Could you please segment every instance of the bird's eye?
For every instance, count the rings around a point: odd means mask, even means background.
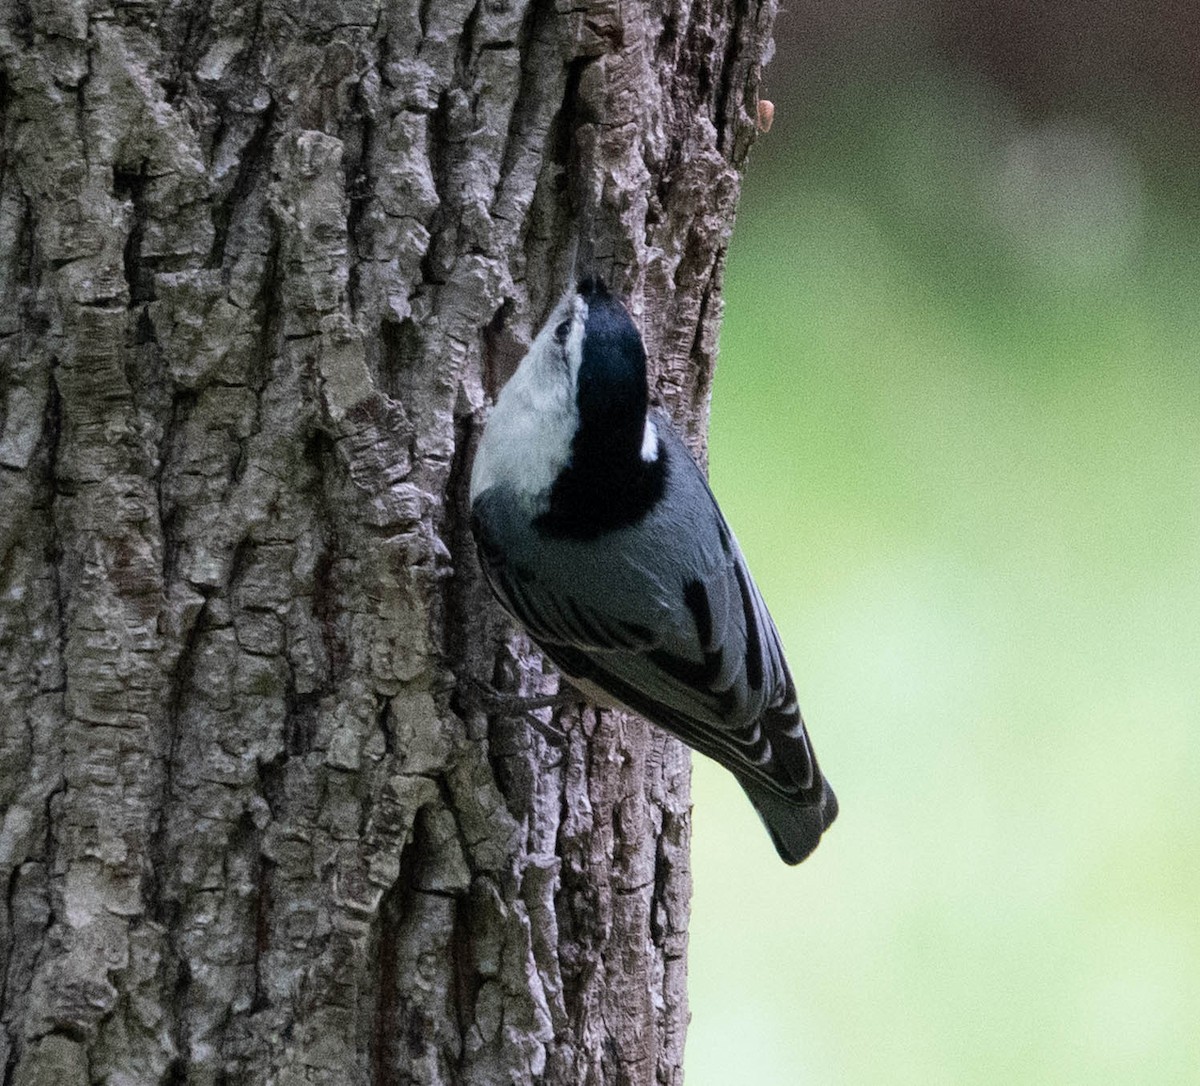
[[[569,321],[562,321],[556,328],[554,332],[554,337],[557,343],[561,345],[565,344],[570,332],[571,325]]]

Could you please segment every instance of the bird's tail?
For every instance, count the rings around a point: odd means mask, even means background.
[[[821,776],[822,791],[819,802],[806,802],[788,799],[766,789],[756,782],[741,780],[742,785],[770,835],[781,858],[788,864],[797,864],[804,860],[817,846],[823,833],[832,824],[838,813],[837,799],[827,781]]]

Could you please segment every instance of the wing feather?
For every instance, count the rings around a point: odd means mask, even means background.
[[[480,545],[480,561],[490,586],[506,610],[521,622],[532,638],[544,647],[548,644],[568,645],[590,651],[642,650],[654,643],[651,631],[639,623],[587,607],[568,594],[554,591],[536,579],[530,571],[515,569],[498,554],[486,552]]]
[[[668,644],[629,617],[603,609],[595,599],[587,603],[538,580],[534,574],[519,576],[503,561],[484,561],[484,569],[497,596],[564,673],[595,684],[623,705],[659,724],[733,771],[739,777],[783,798],[801,799],[814,788],[815,765],[774,626],[735,546],[729,562],[704,580],[691,580],[683,586],[679,603],[691,616],[690,640]]]
[[[482,567],[499,600],[566,675],[590,682],[621,704],[660,725],[734,772],[768,823],[782,853],[805,854],[810,845],[788,849],[773,827],[793,805],[816,808],[817,838],[837,808],[820,773],[800,712],[777,630],[704,478],[676,438],[671,463],[681,463],[701,515],[692,525],[655,529],[688,539],[705,560],[671,589],[655,581],[656,612],[649,618],[647,596],[620,590],[565,560],[525,562],[513,557],[550,544],[530,538],[500,495],[478,497],[475,530]],[[641,552],[662,546],[663,534],[648,533]],[[509,546],[489,536],[489,522]]]

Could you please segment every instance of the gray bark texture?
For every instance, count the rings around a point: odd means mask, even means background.
[[[0,1073],[4,1086],[679,1082],[686,1018],[689,762],[681,746],[623,714],[501,715],[475,683],[531,696],[554,687],[538,656],[491,603],[476,566],[464,501],[471,453],[490,397],[584,252],[645,319],[655,395],[699,446],[716,343],[721,275],[776,5],[756,0],[4,0],[0,14]]]

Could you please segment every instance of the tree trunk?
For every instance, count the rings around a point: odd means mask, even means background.
[[[657,399],[699,440],[716,341],[721,273],[775,0],[552,3],[547,0],[9,0],[0,11],[0,825],[0,1060],[4,1086],[284,1083],[674,1083],[681,1080],[688,901],[688,759],[679,745],[622,714],[498,715],[477,682],[528,695],[551,688],[535,652],[503,620],[479,579],[464,506],[470,454],[487,398],[569,277],[577,249],[642,313]]]

